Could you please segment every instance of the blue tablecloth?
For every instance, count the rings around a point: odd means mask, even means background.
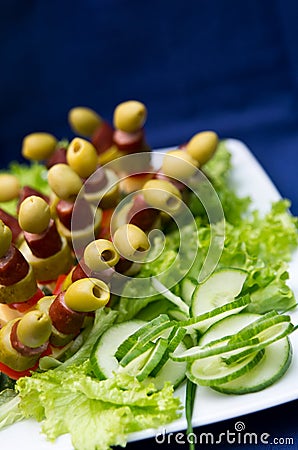
[[[5,0],[1,3],[0,26],[0,59],[1,63],[0,102],[0,146],[2,167],[13,159],[20,159],[20,149],[23,136],[33,131],[42,130],[52,132],[59,138],[72,137],[67,121],[67,112],[72,106],[83,105],[92,107],[108,120],[112,118],[113,109],[120,102],[132,98],[142,100],[148,106],[147,138],[152,147],[171,146],[185,141],[196,132],[206,129],[215,129],[222,138],[234,137],[245,141],[273,179],[283,196],[292,200],[292,212],[298,215],[298,185],[297,180],[298,144],[298,5],[296,0],[252,0],[245,2],[234,0],[152,0],[148,3],[137,0],[50,0]],[[265,431],[276,437],[294,437],[295,445],[266,445],[266,448],[297,448],[298,440],[296,412],[298,406],[295,402],[240,419],[253,431]],[[204,431],[224,432],[227,428],[232,429],[234,420],[229,422],[204,427]],[[159,444],[149,441],[146,445],[159,448]],[[139,444],[130,444],[128,448],[139,448]],[[231,445],[221,445],[220,448],[231,448]],[[234,443],[232,449],[243,447]]]

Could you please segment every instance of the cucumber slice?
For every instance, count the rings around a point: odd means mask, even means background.
[[[176,362],[170,359],[167,360],[167,361],[158,372],[156,376],[152,378],[157,389],[161,389],[165,383],[170,382],[175,389],[185,380],[186,374],[187,362]],[[182,352],[186,348],[182,342],[181,342],[178,347]]]
[[[285,315],[281,315],[271,312],[264,317],[256,314],[244,313],[230,316],[218,322],[211,327],[200,340],[199,345],[194,346],[182,353],[172,353],[171,358],[175,361],[192,361],[222,354],[223,361],[228,365],[234,364],[243,360],[251,354],[262,350],[269,345],[274,342],[285,337],[295,329],[294,325],[290,321],[290,317]]]
[[[107,330],[98,340],[94,346],[91,353],[90,360],[94,374],[100,379],[105,379],[113,377],[114,373],[120,370],[135,375],[139,373],[149,360],[155,345],[153,342],[149,342],[147,350],[134,359],[124,368],[120,366],[115,354],[122,342],[126,340],[142,327],[144,328],[149,324],[139,320],[132,320],[114,325]],[[168,359],[162,366],[155,377],[149,377],[158,389],[162,388],[165,382],[170,382],[175,388],[184,380],[186,372],[186,362],[177,363]],[[187,349],[182,342],[178,346],[181,352]]]
[[[242,394],[259,391],[269,386],[282,377],[287,370],[291,363],[292,357],[292,351],[289,339],[286,337],[267,346],[263,357],[259,363],[248,372],[236,379],[213,387],[216,390],[228,394]],[[227,335],[241,333],[251,327],[257,328],[260,323],[264,322],[279,315],[274,310],[263,315],[248,313],[242,313],[234,316],[230,316],[214,324],[202,337],[199,342],[202,345],[206,345],[217,339],[225,339]]]
[[[213,273],[207,280],[197,286],[192,296],[191,311],[193,317],[198,316],[206,312],[210,311],[234,300],[240,293],[247,276],[246,272],[240,269],[231,268],[229,269],[223,269]]]
[[[265,342],[265,341],[278,336],[278,335],[283,333],[283,331],[289,324],[291,320],[290,316],[284,315],[275,314],[274,316],[264,316],[259,317],[256,321],[246,326],[238,332],[231,338],[231,342],[250,339],[252,337],[257,337],[261,342]]]
[[[204,346],[194,346],[181,353],[177,352],[171,353],[170,356],[174,361],[187,361],[191,362],[200,359],[200,360],[211,357],[216,356],[221,356],[222,358],[226,358],[234,356],[239,354],[239,352],[243,352],[245,357],[252,353],[262,349],[263,347],[259,348],[258,345],[260,345],[258,339],[251,339],[247,341],[242,341],[230,344],[229,341],[229,337],[223,337],[208,344]]]
[[[184,278],[181,283],[181,296],[182,298],[189,307],[191,304],[192,297],[198,283],[197,281],[191,278]]]
[[[229,317],[224,318],[217,322],[211,327],[208,330],[200,339],[199,344],[203,346],[211,342],[227,336],[232,336],[248,325],[255,321],[261,317],[259,314],[249,313],[241,312],[243,313],[227,316]]]
[[[148,330],[146,325],[142,328],[146,328],[146,333],[141,333],[142,329],[138,330],[137,333],[140,334],[136,343],[127,352],[119,362],[121,366],[125,366],[138,356],[143,353],[145,348],[147,344],[155,340],[161,336],[169,333],[174,325],[172,320],[168,320],[157,325]],[[133,338],[133,334],[131,337]]]
[[[179,328],[175,327],[172,331],[168,339],[166,351],[159,362],[154,368],[150,374],[152,376],[157,376],[159,372],[165,364],[169,359],[169,357],[170,353],[174,352],[184,338],[186,332],[183,328]]]
[[[100,379],[104,379],[112,377],[114,372],[118,370],[120,366],[116,357],[114,356],[117,349],[122,342],[146,324],[146,322],[138,320],[129,321],[114,325],[105,332],[102,335],[95,344],[91,352],[90,359],[91,364],[94,374]]]
[[[283,376],[291,364],[292,358],[292,348],[288,338],[284,338],[268,346],[265,350],[264,356],[258,364],[247,373],[234,380],[213,387],[213,389],[226,394],[245,394],[259,391],[264,389],[276,382]]]
[[[167,339],[161,338],[159,338],[154,346],[148,358],[143,366],[138,372],[135,377],[140,381],[142,381],[149,376],[150,372],[151,373],[161,360],[165,353],[167,349],[168,342]]]
[[[235,379],[243,375],[252,369],[264,357],[264,350],[253,353],[238,363],[231,365],[227,365],[222,359],[221,355],[217,355],[202,359],[197,359],[191,363],[189,365],[187,369],[187,377],[193,382],[200,385],[211,386],[219,385]]]
[[[242,358],[247,356],[251,352],[261,350],[267,347],[273,343],[287,336],[294,331],[294,325],[290,323],[280,323],[270,328],[278,328],[278,331],[273,332],[265,339],[261,340],[257,338],[252,339],[256,339],[260,342],[252,345],[251,348],[244,349],[237,353],[237,351],[234,355],[230,355],[224,359],[226,364],[233,364]],[[228,345],[231,343],[229,341]]]
[[[180,325],[184,327],[189,331],[196,330],[203,333],[213,325],[217,322],[227,317],[241,312],[250,302],[249,296],[244,296],[237,299],[227,303],[223,304],[223,305],[201,314],[195,317],[191,318],[186,321],[180,323]]]
[[[120,344],[115,354],[116,358],[120,360],[125,356],[127,352],[131,350],[132,346],[136,344],[137,341],[149,331],[162,324],[169,321],[169,317],[165,314],[161,314],[149,322],[143,322],[143,326],[144,325],[141,329],[137,329],[129,335]]]

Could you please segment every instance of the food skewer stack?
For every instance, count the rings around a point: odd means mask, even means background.
[[[22,155],[31,162],[44,164],[51,193],[47,196],[29,186],[20,186],[17,178],[9,174],[0,174],[0,188],[5,183],[5,189],[0,198],[2,202],[16,200],[17,204],[15,216],[0,208],[0,370],[10,369],[10,376],[16,379],[35,370],[42,355],[55,353],[55,348],[66,346],[75,338],[92,318],[96,310],[109,304],[112,283],[120,275],[131,276],[136,274],[150,248],[148,232],[181,212],[187,182],[214,154],[218,145],[218,135],[210,131],[198,133],[178,149],[168,152],[164,157],[160,168],[156,171],[152,166],[150,148],[145,137],[144,126],[148,115],[145,105],[137,101],[129,101],[120,104],[115,108],[113,126],[91,109],[80,107],[72,109],[69,114],[69,123],[77,136],[70,143],[60,142],[49,133],[32,133],[23,139]],[[120,206],[126,197],[130,200]]]

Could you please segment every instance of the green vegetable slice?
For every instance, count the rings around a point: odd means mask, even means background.
[[[164,314],[160,314],[159,316],[153,319],[149,322],[143,322],[143,327],[135,331],[125,339],[121,343],[117,349],[115,353],[115,357],[120,361],[127,353],[127,352],[131,350],[132,346],[136,344],[141,338],[157,326],[159,326],[169,321],[168,315]]]
[[[279,380],[284,374],[290,366],[292,359],[292,348],[288,338],[284,338],[266,347],[264,356],[260,362],[247,373],[234,380],[212,387],[216,390],[227,394],[243,394],[260,391],[266,388]]]
[[[197,359],[189,364],[187,371],[187,377],[192,381],[200,385],[213,386],[230,381],[243,375],[252,369],[264,356],[264,350],[253,353],[236,364],[228,365],[222,360],[221,355],[217,355],[202,359]]]

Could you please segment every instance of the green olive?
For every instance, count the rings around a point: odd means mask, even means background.
[[[74,107],[69,111],[68,118],[69,123],[72,129],[76,134],[88,137],[92,136],[96,129],[100,127],[102,123],[102,118],[93,110],[87,107]]]
[[[219,142],[218,136],[215,132],[211,131],[206,131],[195,134],[191,139],[186,146],[186,150],[188,154],[198,162],[200,166],[206,163],[212,157],[216,150]]]
[[[68,164],[58,163],[51,167],[48,172],[48,182],[50,186],[53,191],[60,199],[67,200],[72,200],[76,197],[83,185],[81,178],[79,176]]]
[[[154,180],[150,180],[144,184],[142,191],[146,203],[153,207],[169,214],[176,214],[180,212],[181,207],[182,203],[180,191],[170,182],[165,180],[152,179]]]
[[[78,312],[89,312],[94,311],[105,306],[108,302],[110,298],[110,291],[108,286],[101,280],[94,278],[83,278],[78,280],[71,284],[65,293],[64,300],[66,305],[71,309]]]
[[[113,120],[114,126],[118,129],[130,133],[136,132],[142,128],[146,120],[147,115],[147,111],[145,105],[138,101],[132,100],[121,103],[115,108]]]
[[[20,227],[25,231],[31,233],[35,233],[40,234],[44,232],[48,227],[50,222],[51,216],[50,207],[48,203],[41,197],[32,195],[32,196],[26,198],[20,205],[18,219]]]
[[[1,174],[0,175],[0,202],[7,202],[14,199],[18,198],[20,190],[20,183],[17,177],[11,174],[3,173]]]
[[[22,154],[26,159],[33,160],[39,160],[37,161],[48,159],[54,152],[56,148],[58,142],[56,138],[51,134],[43,132],[37,132],[28,135],[23,139],[22,148]]]
[[[79,176],[83,178],[87,178],[96,170],[98,163],[98,156],[95,147],[88,141],[84,139],[80,138],[74,138],[69,145],[67,151],[67,161],[69,165]]]
[[[12,240],[12,234],[11,230],[8,226],[7,227],[1,219],[0,221],[0,258],[1,258],[6,255],[6,254],[10,247]]]
[[[116,250],[112,242],[106,239],[98,239],[88,244],[84,251],[84,260],[86,264],[91,270],[96,271],[100,271],[105,270],[116,265],[119,260],[119,255]]]
[[[139,259],[144,257],[145,252],[149,249],[150,245],[147,235],[138,227],[132,224],[123,224],[116,230],[113,236],[113,242],[115,247],[120,255],[126,259],[130,260],[134,260],[138,261]]]
[[[171,178],[178,178],[180,181],[189,179],[196,172],[198,163],[194,158],[186,152],[182,150],[174,150],[170,151],[164,156],[161,169],[163,174]]]
[[[36,309],[28,312],[21,318],[18,324],[17,329],[17,335],[20,342],[27,346],[31,348],[36,348],[42,345],[48,341],[52,331],[52,324],[49,316],[41,311]]]

